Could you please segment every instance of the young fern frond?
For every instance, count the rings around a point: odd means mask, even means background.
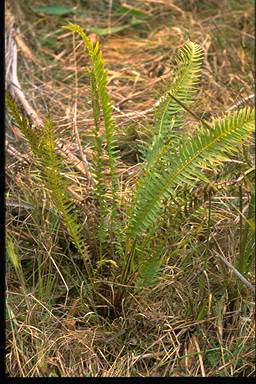
[[[241,143],[247,139],[254,128],[254,111],[250,108],[245,108],[220,120],[213,120],[211,130],[202,127],[197,137],[188,139],[186,143],[181,143],[175,154],[170,157],[170,167],[164,170],[162,174],[154,173],[147,176],[142,184],[136,205],[134,208],[133,215],[127,230],[128,237],[133,237],[145,230],[156,221],[161,211],[163,199],[167,198],[176,186],[187,184],[194,185],[196,180],[201,177],[200,169],[206,168],[211,168],[212,164],[217,165],[227,158],[227,154],[233,154],[236,150],[236,145]]]
[[[117,152],[114,147],[113,138],[113,132],[115,127],[115,123],[112,114],[112,108],[109,97],[107,87],[107,72],[104,67],[105,63],[102,57],[102,52],[100,51],[98,41],[94,47],[92,42],[78,25],[70,24],[63,28],[65,28],[78,33],[84,42],[91,61],[91,69],[90,76],[91,82],[93,114],[95,125],[95,149],[96,153],[95,160],[95,171],[97,184],[96,189],[98,200],[100,207],[100,224],[99,228],[100,232],[100,237],[103,242],[104,238],[104,230],[102,231],[107,214],[106,195],[106,186],[104,182],[102,146],[102,137],[100,137],[99,126],[100,110],[102,110],[106,140],[106,148],[111,181],[111,200],[108,208],[110,211],[110,232],[114,231],[114,220],[117,215],[117,197],[118,189],[117,164]]]
[[[92,71],[90,75],[94,101],[93,106],[94,120],[98,123],[100,111],[100,107],[102,109],[106,139],[107,147],[108,159],[112,185],[112,194],[113,202],[116,202],[116,197],[118,185],[117,181],[116,166],[115,162],[117,153],[114,147],[113,140],[113,132],[115,127],[115,123],[112,114],[112,106],[109,97],[107,87],[107,72],[104,67],[105,61],[102,57],[102,52],[100,51],[98,41],[95,46],[95,48],[92,42],[78,25],[70,24],[64,28],[68,29],[79,34],[83,40],[91,61]]]

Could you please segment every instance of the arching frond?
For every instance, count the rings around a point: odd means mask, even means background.
[[[178,137],[177,133],[182,125],[184,120],[183,118],[184,112],[183,108],[171,97],[169,92],[188,107],[193,102],[193,98],[198,88],[197,88],[201,75],[201,69],[204,52],[199,45],[189,41],[185,45],[178,53],[175,59],[177,71],[174,80],[171,78],[171,84],[166,94],[161,97],[156,108],[156,134],[168,135],[169,139],[172,131],[176,134],[172,136]],[[175,122],[171,128],[170,123],[174,120]]]
[[[184,110],[171,95],[175,96],[179,100],[187,107],[191,104],[193,96],[197,90],[197,86],[200,79],[200,71],[204,54],[202,48],[198,45],[190,41],[185,44],[184,48],[180,50],[176,58],[176,65],[178,69],[176,79],[171,86],[170,92],[161,98],[159,104],[156,109],[156,132],[151,145],[148,150],[146,161],[146,172],[162,172],[160,167],[167,166],[166,162],[170,156],[170,152],[174,153],[179,145],[183,135],[181,135],[179,130],[183,123],[184,119]]]
[[[147,229],[150,225],[156,221],[161,211],[163,199],[169,196],[175,186],[187,184],[193,185],[198,178],[203,178],[202,171],[205,167],[209,168],[220,163],[230,155],[236,153],[236,146],[246,140],[254,128],[255,111],[250,108],[246,108],[234,113],[220,120],[213,120],[211,129],[202,128],[196,137],[188,139],[186,143],[181,143],[175,154],[171,156],[170,162],[171,166],[167,169],[163,170],[162,174],[157,173],[149,173],[139,187],[139,193],[136,206],[134,208],[132,219],[128,228],[128,236],[135,236],[143,230]]]

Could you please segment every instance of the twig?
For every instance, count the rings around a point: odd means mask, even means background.
[[[43,127],[44,124],[42,119],[38,115],[28,102],[22,90],[18,79],[17,70],[17,48],[16,43],[13,37],[13,33],[19,31],[14,29],[14,19],[9,14],[10,24],[9,29],[6,35],[7,42],[5,47],[7,47],[5,56],[6,74],[6,87],[9,91],[13,97],[22,107],[26,115],[30,117],[34,125],[35,129]],[[70,152],[64,144],[61,144],[59,140],[57,140],[57,144],[60,154],[67,159],[73,162],[73,166],[80,172],[88,178],[92,179],[88,171],[88,162],[82,148],[77,129],[75,130],[76,136],[79,149],[81,155],[82,161]],[[19,153],[12,148],[7,144],[7,148],[8,152],[12,153],[20,160],[21,156],[17,156]],[[76,128],[76,117],[74,117],[75,127]],[[64,146],[65,148],[64,152],[63,150]]]
[[[61,155],[66,157],[67,160],[71,163],[72,163],[73,167],[77,169],[81,174],[87,177],[88,177],[88,171],[89,170],[85,169],[83,161],[78,158],[68,149],[68,145],[60,142],[58,139],[56,142],[57,143],[58,151]],[[84,154],[82,158],[84,158],[85,155]]]
[[[242,275],[225,257],[219,253],[218,254],[215,250],[216,255],[222,260],[227,267],[231,269],[234,273],[255,295],[255,286],[252,284],[243,276]],[[220,251],[221,252],[222,252],[218,244],[218,243],[213,235],[212,236]]]
[[[12,21],[8,31],[6,39],[7,39],[7,47],[5,56],[6,70],[6,79],[7,83],[6,88],[8,88],[11,94],[22,106],[26,114],[30,117],[37,127],[43,127],[43,122],[42,120],[28,102],[22,90],[18,79],[17,72],[17,48],[16,43],[12,35],[15,30],[13,27],[13,21]],[[18,29],[15,31],[18,32]]]
[[[242,100],[241,100],[235,104],[230,107],[227,111],[228,112],[230,112],[237,108],[241,105],[243,105],[246,101],[251,99],[255,97],[255,96],[256,95],[252,94],[250,95]]]
[[[18,160],[21,162],[27,162],[25,163],[29,164],[29,157],[26,155],[21,154],[18,150],[17,150],[9,143],[7,139],[6,138],[6,142],[7,152],[13,156]]]

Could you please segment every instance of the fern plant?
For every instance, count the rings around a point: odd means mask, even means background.
[[[98,43],[94,46],[82,29],[77,25],[69,24],[66,28],[79,34],[83,41],[90,60],[89,72],[94,122],[94,158],[93,169],[95,176],[93,196],[97,201],[99,209],[98,232],[97,237],[100,251],[95,264],[91,263],[81,226],[77,221],[77,217],[68,197],[66,180],[62,177],[63,168],[61,160],[57,154],[53,128],[50,119],[46,120],[42,133],[34,133],[29,121],[18,109],[13,99],[7,94],[7,107],[29,143],[36,158],[51,198],[84,262],[87,277],[95,290],[94,277],[98,272],[97,267],[109,263],[118,266],[121,270],[115,278],[117,285],[111,304],[117,314],[120,309],[122,300],[128,289],[127,284],[133,284],[138,289],[153,285],[159,272],[164,254],[164,244],[158,243],[155,234],[159,229],[159,217],[162,213],[167,199],[171,196],[175,199],[176,186],[194,186],[198,179],[207,182],[203,169],[211,170],[236,152],[236,147],[247,140],[254,128],[254,110],[246,108],[210,122],[201,121],[195,136],[186,137],[182,132],[186,110],[191,107],[199,83],[204,51],[199,45],[189,41],[177,55],[177,69],[176,78],[160,101],[156,108],[152,142],[148,146],[144,162],[142,166],[143,172],[134,189],[134,194],[128,207],[120,207],[117,171],[118,156],[113,139],[115,127],[110,100],[107,89],[107,73],[104,67],[105,64]],[[105,167],[103,160],[104,148],[104,139],[106,144],[106,153],[111,184],[109,189],[104,171]],[[122,208],[125,212],[126,221],[122,223],[118,212]],[[102,114],[104,123],[104,138],[100,130],[100,118]],[[107,215],[111,219],[106,227],[106,220]]]
[[[193,138],[189,138],[186,143],[181,143],[174,153],[170,156],[170,165],[168,169],[161,168],[161,175],[156,168],[161,161],[161,157],[155,168],[145,175],[144,180],[140,181],[136,201],[127,230],[129,239],[134,239],[143,231],[145,231],[156,222],[164,206],[164,201],[174,190],[177,185],[183,185],[188,184],[193,186],[198,179],[205,179],[204,175],[200,172],[204,168],[211,169],[226,159],[228,154],[234,154],[236,150],[236,144],[240,143],[248,137],[248,133],[254,129],[254,111],[249,108],[245,108],[221,120],[213,120],[211,130],[202,128],[197,136]],[[130,240],[134,243],[137,240]],[[132,258],[135,256],[133,252]],[[152,264],[155,261],[151,260]],[[124,277],[128,277],[129,274]]]
[[[236,144],[240,144],[248,138],[248,134],[254,129],[254,110],[246,108],[220,119],[213,119],[210,125],[202,120],[198,128],[198,134],[185,140],[181,132],[177,131],[182,125],[182,115],[181,102],[185,109],[191,104],[191,100],[199,80],[200,67],[202,63],[203,53],[202,49],[196,44],[189,42],[185,46],[182,52],[178,57],[177,62],[179,70],[177,79],[157,109],[157,128],[153,143],[149,148],[146,160],[144,176],[138,183],[133,204],[133,208],[127,228],[127,257],[128,261],[123,272],[122,281],[129,281],[129,276],[133,271],[134,259],[137,253],[133,251],[138,236],[146,231],[155,224],[164,206],[164,201],[170,196],[175,194],[174,190],[176,186],[194,185],[198,179],[207,181],[202,169],[212,169],[236,151]],[[159,258],[151,254],[145,262],[154,270],[152,264],[159,265]],[[139,275],[143,278],[145,268],[143,264]],[[178,104],[176,99],[180,100]]]

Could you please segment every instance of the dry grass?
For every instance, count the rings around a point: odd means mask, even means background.
[[[218,258],[219,251],[232,263],[236,261],[239,245],[239,209],[235,209],[237,194],[236,186],[231,183],[215,193],[212,199],[212,231],[208,251],[206,251],[208,200],[201,203],[201,210],[180,216],[176,211],[175,228],[163,222],[163,228],[169,231],[169,254],[157,285],[153,289],[130,295],[124,304],[122,317],[114,319],[97,315],[88,304],[90,293],[85,284],[79,262],[67,239],[67,235],[57,217],[53,221],[51,209],[41,191],[28,149],[16,127],[8,125],[6,130],[7,148],[6,175],[8,199],[6,227],[14,237],[22,267],[18,274],[6,259],[6,291],[7,311],[6,334],[6,370],[9,377],[165,376],[251,376],[255,375],[254,348],[254,302],[251,292],[237,283],[237,279]],[[109,89],[118,129],[115,134],[123,157],[119,167],[124,202],[128,196],[136,176],[138,153],[135,140],[149,138],[148,124],[152,119],[152,109],[170,75],[174,53],[189,38],[203,46],[205,56],[201,87],[193,111],[197,113],[221,114],[253,93],[254,18],[252,1],[186,1],[145,0],[126,2],[150,16],[144,23],[118,33],[100,36],[91,33],[91,38],[99,40],[109,71]],[[91,157],[90,144],[93,122],[87,78],[83,70],[88,61],[79,38],[62,28],[69,20],[86,28],[117,26],[131,20],[109,8],[111,1],[91,1],[78,3],[68,0],[61,2],[75,10],[65,18],[34,13],[29,8],[50,4],[48,0],[28,2],[23,0],[6,4],[19,30],[16,40],[18,47],[18,77],[28,101],[42,119],[49,107],[61,143],[65,146],[64,157],[68,167],[75,169],[71,194],[81,212],[81,221],[87,216],[93,222],[93,207],[87,199],[90,183],[82,165],[76,167],[72,155],[81,160],[77,136],[89,162]],[[234,175],[236,164],[225,164],[226,172]],[[252,282],[255,274],[251,270],[246,277]],[[203,201],[203,191],[199,191],[198,199]],[[244,188],[244,208],[248,202]],[[194,202],[190,195],[187,203]],[[248,99],[245,103],[250,104],[254,100]],[[241,173],[247,170],[241,166]]]

